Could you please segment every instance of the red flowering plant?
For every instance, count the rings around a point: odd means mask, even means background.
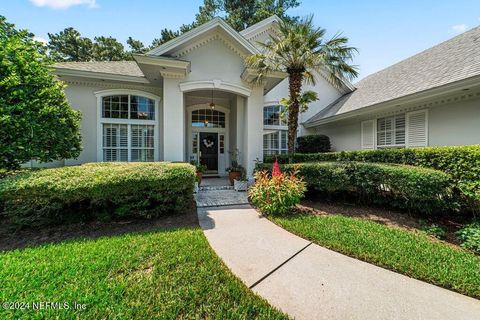
[[[303,197],[306,190],[306,184],[302,179],[297,176],[298,170],[294,169],[291,173],[281,172],[277,161],[275,160],[271,175],[266,171],[259,171],[255,173],[255,184],[249,191],[249,196],[253,204],[258,207],[261,212],[268,215],[273,214],[285,214],[293,207],[298,204]]]

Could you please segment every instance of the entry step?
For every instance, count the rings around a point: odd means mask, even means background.
[[[224,190],[232,190],[235,188],[232,186],[226,185],[224,186],[201,186],[199,187],[199,191],[207,191]]]

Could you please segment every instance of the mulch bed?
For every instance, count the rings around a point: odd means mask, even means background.
[[[443,240],[451,244],[460,245],[459,239],[455,236],[455,232],[462,227],[464,218],[460,216],[451,218],[453,217],[442,216],[438,217],[432,216],[427,219],[414,214],[377,207],[373,207],[364,205],[346,203],[332,202],[321,199],[310,199],[302,201],[297,207],[298,213],[308,213],[322,215],[341,215],[370,220],[386,225],[411,230],[421,230],[422,226],[421,221],[423,220],[425,224],[430,224],[434,223],[444,228],[446,232],[445,238]]]
[[[17,249],[68,240],[86,238],[93,239],[105,236],[111,236],[134,232],[146,232],[161,229],[169,229],[187,227],[198,227],[198,222],[195,205],[193,202],[190,210],[180,215],[172,215],[146,220],[135,219],[135,220],[110,221],[106,222],[100,221],[62,225],[47,226],[39,228],[27,228],[16,230],[10,225],[0,221],[0,251]]]

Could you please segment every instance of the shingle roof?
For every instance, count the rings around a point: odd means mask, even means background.
[[[355,84],[356,90],[343,96],[309,119],[306,123],[310,123],[320,120],[406,96],[475,76],[480,75],[480,26],[473,29],[444,42],[369,76]]]
[[[144,75],[140,69],[135,61],[96,61],[94,62],[64,62],[56,63],[52,66],[55,68],[67,69],[71,70],[82,71],[120,75],[130,76],[137,77],[144,77]]]

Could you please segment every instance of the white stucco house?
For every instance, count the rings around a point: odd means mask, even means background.
[[[225,175],[234,151],[238,149],[239,161],[251,173],[257,159],[262,159],[264,154],[284,153],[287,149],[286,125],[279,117],[279,100],[289,95],[286,74],[280,72],[272,73],[262,85],[251,85],[255,73],[245,67],[244,60],[247,56],[259,52],[258,42],[267,40],[269,33],[273,33],[280,18],[273,16],[240,32],[234,30],[220,18],[216,18],[142,55],[134,55],[135,61],[107,62],[67,62],[54,64],[54,73],[67,84],[66,95],[73,107],[82,112],[83,151],[78,159],[66,159],[56,165],[71,165],[88,162],[105,161],[199,161],[207,166],[210,174]],[[299,135],[322,133],[330,136],[334,150],[465,144],[480,143],[480,28],[477,28],[366,78],[355,86],[345,81],[341,87],[334,87],[325,75],[319,73],[316,86],[305,89],[318,91],[319,99],[300,118]]]

